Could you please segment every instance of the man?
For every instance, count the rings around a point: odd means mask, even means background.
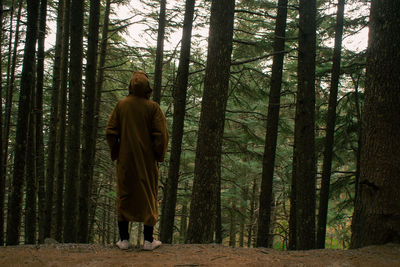
[[[128,249],[130,245],[129,240],[128,226],[129,221],[144,222],[144,250],[152,250],[160,246],[161,242],[153,238],[153,230],[158,218],[158,162],[163,162],[168,143],[168,133],[165,116],[156,102],[149,100],[152,92],[147,74],[141,71],[135,71],[132,75],[129,87],[129,95],[118,102],[109,119],[106,129],[107,142],[110,148],[112,161],[117,160],[117,199],[116,204],[120,237],[117,246],[121,249]]]

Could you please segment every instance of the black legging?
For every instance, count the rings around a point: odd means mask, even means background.
[[[128,221],[118,221],[118,225],[120,237],[120,240],[129,240],[129,233],[128,229],[129,223]],[[144,231],[143,229],[144,237],[144,238],[146,241],[153,242],[153,232],[154,228],[155,227],[151,226],[144,225]]]

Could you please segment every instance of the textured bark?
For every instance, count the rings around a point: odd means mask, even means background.
[[[229,240],[229,246],[234,247],[236,246],[236,223],[237,225],[236,218],[236,207],[234,203],[232,202],[231,201],[230,214],[230,223]]]
[[[0,166],[2,175],[0,175],[0,206],[3,211],[6,211],[4,204],[5,198],[5,186],[7,177],[8,157],[9,136],[12,102],[14,88],[15,74],[17,53],[17,49],[19,41],[19,29],[21,16],[22,4],[22,0],[20,0],[17,15],[17,23],[15,28],[15,32],[14,47],[12,47],[12,41],[9,42],[8,51],[7,77],[7,81],[5,101],[4,124],[3,135],[1,140],[2,144],[2,159],[0,162]],[[5,239],[4,234],[4,225],[5,223],[4,212],[0,213],[0,244],[3,244]],[[14,6],[14,2],[12,2],[12,7],[10,17],[10,29],[12,29],[13,14]],[[13,30],[10,31],[9,40],[13,39],[12,38]]]
[[[53,207],[53,192],[55,177],[57,177],[57,171],[56,164],[58,150],[56,149],[58,134],[57,128],[58,124],[59,102],[61,79],[61,68],[62,60],[63,38],[64,10],[65,0],[60,0],[58,3],[57,25],[55,51],[55,57],[53,67],[53,71],[52,92],[51,97],[50,120],[48,141],[47,148],[48,146],[46,173],[46,208],[45,206],[46,213],[44,217],[45,219],[43,225],[39,228],[41,233],[42,226],[44,230],[43,236],[39,235],[39,242],[42,243],[45,237],[49,237],[52,223]]]
[[[97,56],[99,24],[100,10],[100,0],[90,0],[90,8],[89,29],[86,74],[83,122],[83,129],[82,160],[80,174],[79,201],[78,224],[78,242],[83,243],[88,243],[88,225],[89,205],[90,193],[89,186],[93,178],[94,150],[96,139],[94,135],[95,127],[94,122],[96,95],[96,78]]]
[[[163,61],[164,47],[165,26],[166,16],[166,0],[160,0],[160,11],[158,23],[158,27],[157,48],[156,52],[155,71],[154,81],[153,94],[153,100],[158,103],[160,103],[161,98],[162,76]]]
[[[36,145],[35,150],[36,172],[38,187],[38,193],[39,229],[40,229],[39,242],[43,244],[45,235],[44,230],[51,229],[49,224],[47,229],[44,221],[49,212],[46,213],[45,179],[44,168],[44,148],[43,125],[43,91],[44,69],[44,62],[45,56],[44,49],[46,26],[47,4],[47,0],[41,0],[40,5],[39,30],[38,35],[38,45],[36,89],[35,114],[35,124],[36,128],[35,131]],[[51,192],[53,192],[53,188],[51,188]]]
[[[337,18],[335,30],[335,44],[334,49],[332,70],[331,79],[331,85],[329,97],[327,120],[325,146],[323,164],[322,177],[320,195],[318,219],[317,236],[317,248],[325,248],[325,240],[329,197],[329,192],[331,173],[332,158],[334,139],[337,98],[340,73],[341,53],[342,44],[343,26],[344,12],[345,0],[339,0],[338,5]]]
[[[396,1],[373,0],[371,4],[369,40],[367,52],[367,62],[365,96],[362,121],[363,125],[360,176],[359,186],[353,218],[351,244],[352,248],[389,243],[400,243],[400,141],[399,137],[400,133],[400,69],[393,66],[400,65],[400,2]]]
[[[27,144],[26,163],[26,173],[25,177],[26,181],[25,204],[24,214],[25,212],[24,228],[25,234],[24,238],[25,244],[36,244],[36,203],[37,205],[36,196],[37,191],[36,182],[37,177],[36,168],[36,132],[35,125],[36,121],[34,109],[31,109],[29,116],[28,140]],[[34,107],[35,105],[35,92],[32,92],[31,99],[31,106]]]
[[[59,111],[58,115],[57,140],[58,148],[56,148],[59,154],[55,163],[57,166],[56,190],[55,225],[55,239],[60,242],[64,241],[62,237],[63,221],[63,210],[64,188],[64,182],[65,174],[64,170],[65,158],[65,140],[66,118],[67,96],[68,70],[69,37],[70,29],[70,0],[64,0],[65,2],[63,20],[63,28],[61,64],[61,78],[60,91],[58,101]]]
[[[191,42],[191,37],[193,20],[195,0],[186,0],[185,14],[182,37],[181,51],[175,88],[174,95],[174,109],[172,131],[171,151],[169,168],[168,173],[168,177],[166,183],[166,189],[162,205],[163,208],[160,223],[160,240],[164,243],[172,243],[173,230],[176,204],[177,192],[179,177],[180,162],[181,148],[183,135],[187,88],[189,72],[189,66]]]
[[[295,125],[294,162],[294,166],[293,170],[294,174],[292,178],[296,184],[296,197],[295,201],[296,205],[296,249],[311,249],[315,247],[315,156],[314,142],[315,130],[315,64],[316,42],[316,0],[300,0],[299,11],[299,36],[298,59],[298,86],[296,104]]]
[[[280,0],[278,3],[278,11],[276,20],[274,44],[274,53],[272,69],[271,84],[269,99],[267,123],[267,128],[264,151],[261,189],[260,198],[260,208],[258,220],[257,247],[267,247],[270,239],[270,221],[271,213],[272,191],[275,161],[275,155],[277,142],[280,104],[280,96],[282,80],[283,67],[285,43],[285,38],[287,11],[287,0]]]
[[[252,183],[252,191],[250,200],[249,217],[248,232],[247,247],[251,247],[251,242],[253,239],[253,234],[254,230],[253,223],[255,214],[256,204],[256,198],[257,186],[256,179],[254,179]]]
[[[0,108],[0,246],[3,246],[4,240],[4,206],[5,184],[5,175],[3,171],[2,165],[3,159],[6,155],[3,156],[3,125],[2,121],[3,115],[3,106],[1,103]],[[3,5],[0,1],[0,32],[4,31],[3,30]],[[3,39],[1,34],[0,39],[0,74],[2,74],[2,41]],[[3,90],[2,75],[0,75],[0,100],[3,104]]]
[[[77,232],[76,230],[77,226],[78,186],[80,159],[80,141],[82,86],[82,70],[83,48],[83,1],[77,0],[71,0],[71,22],[70,26],[71,36],[70,48],[69,85],[68,116],[67,139],[67,149],[66,182],[64,208],[64,242],[76,242]]]
[[[28,14],[26,39],[24,51],[24,55],[19,103],[15,147],[14,169],[11,192],[9,196],[7,223],[7,245],[17,245],[19,242],[22,202],[23,198],[24,176],[25,167],[26,163],[27,137],[29,123],[28,119],[31,108],[30,101],[31,94],[34,89],[35,48],[37,33],[37,26],[39,6],[39,0],[27,0],[27,8]]]
[[[222,140],[224,129],[225,115],[225,111],[227,100],[230,72],[235,0],[220,0],[212,2],[211,10],[209,43],[203,95],[199,127],[196,154],[193,186],[190,213],[189,226],[186,241],[188,243],[209,243],[213,242],[213,238],[216,214],[217,189],[221,171],[220,167],[221,161]]]

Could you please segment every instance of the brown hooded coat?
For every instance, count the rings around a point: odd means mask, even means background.
[[[131,221],[144,222],[145,225],[153,226],[156,224],[158,216],[158,201],[157,197],[158,189],[158,162],[163,161],[166,152],[168,141],[168,133],[165,116],[156,102],[149,100],[152,90],[150,86],[148,76],[143,72],[138,71],[133,73],[129,87],[130,94],[118,102],[109,119],[106,129],[106,136],[111,152],[111,156],[112,160],[117,160],[117,199],[116,204],[118,221]]]

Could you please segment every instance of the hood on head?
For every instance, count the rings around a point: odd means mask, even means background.
[[[132,94],[136,96],[145,98],[149,99],[151,95],[152,91],[149,80],[148,76],[145,72],[141,71],[136,71],[132,74],[129,86],[129,94]]]

